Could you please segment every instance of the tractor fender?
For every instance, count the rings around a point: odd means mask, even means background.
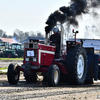
[[[66,66],[65,66],[61,63],[58,61],[54,61],[53,64],[57,65],[63,74],[68,74],[68,72],[66,68]]]

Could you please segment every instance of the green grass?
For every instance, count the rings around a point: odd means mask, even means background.
[[[0,60],[18,60],[16,61],[20,60],[19,61],[24,59],[22,58],[0,58]]]
[[[7,67],[4,67],[0,68],[0,70],[5,70],[9,68]]]
[[[7,72],[4,72],[0,71],[1,76],[3,74],[5,74],[6,76]]]
[[[4,67],[0,68],[0,74],[7,74],[7,72],[3,72],[2,70],[5,70],[9,68],[7,67]]]

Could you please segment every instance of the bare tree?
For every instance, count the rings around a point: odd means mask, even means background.
[[[0,29],[0,36],[1,38],[3,34],[3,30]]]
[[[29,32],[25,32],[25,38],[29,37]]]
[[[4,32],[2,36],[3,38],[7,38],[6,32]]]
[[[41,32],[37,32],[37,37],[44,37]]]
[[[36,34],[32,31],[30,31],[30,36],[32,37],[36,37]]]

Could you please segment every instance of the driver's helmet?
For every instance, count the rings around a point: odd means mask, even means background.
[[[54,29],[53,27],[53,32],[58,33],[59,33],[59,29],[60,28],[56,27]]]

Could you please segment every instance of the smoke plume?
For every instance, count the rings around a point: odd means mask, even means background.
[[[65,6],[58,8],[60,9],[51,14],[50,15],[48,18],[48,20],[46,22],[47,26],[45,28],[45,32],[48,33],[49,33],[56,24],[58,22],[62,23],[67,22],[70,24],[77,26],[78,26],[78,21],[76,20],[76,16],[83,14],[81,13],[86,13],[86,8],[87,4],[86,0],[71,0],[71,5],[69,7],[65,7]]]
[[[100,7],[100,0],[89,0],[90,2],[90,7],[94,7],[95,8]]]

